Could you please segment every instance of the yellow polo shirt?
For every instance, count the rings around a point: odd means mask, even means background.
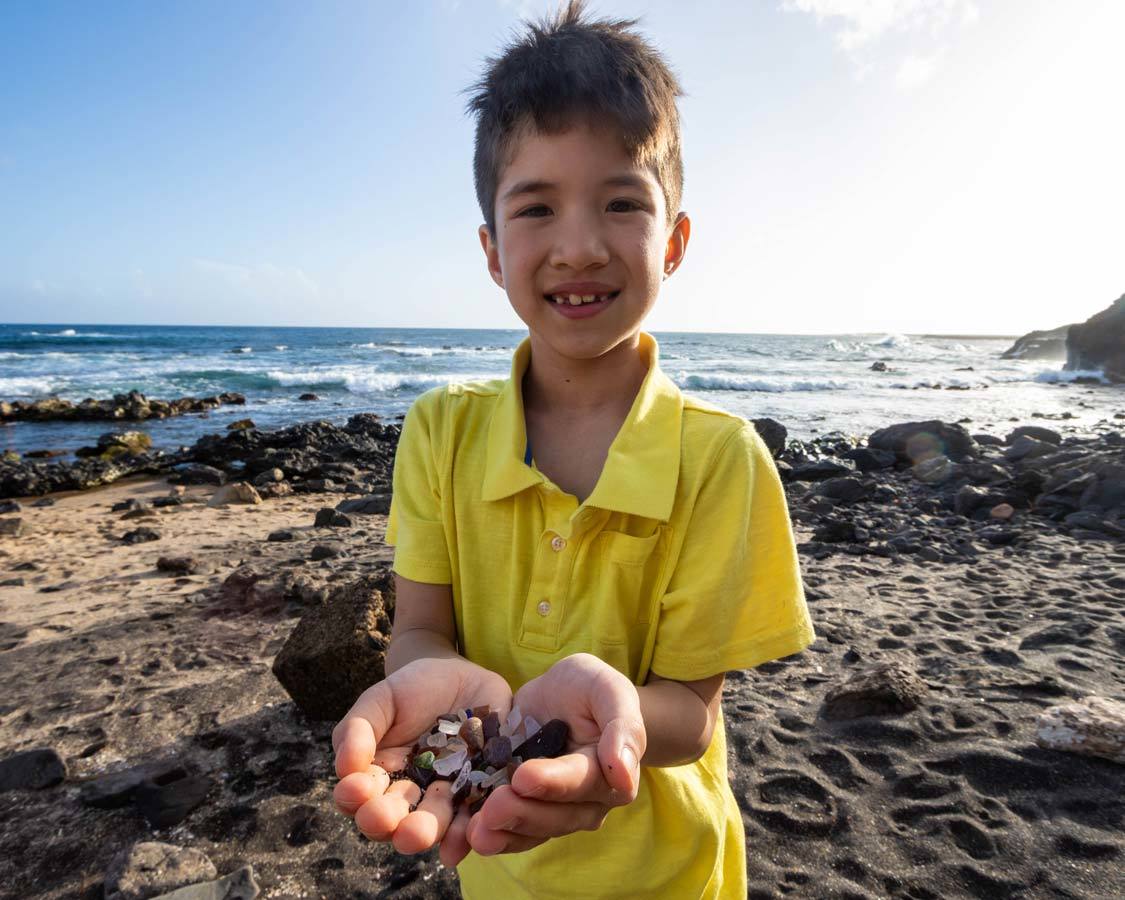
[[[452,586],[458,643],[463,656],[504,676],[514,691],[571,653],[593,652],[642,686],[651,673],[673,680],[697,680],[734,669],[746,669],[802,650],[813,641],[783,489],[771,458],[751,423],[688,397],[659,369],[656,341],[641,334],[648,373],[609,452],[596,488],[581,505],[525,460],[526,436],[520,383],[530,360],[529,340],[515,351],[510,379],[444,386],[419,397],[406,417],[397,453],[387,542],[396,546],[394,570],[407,579]],[[458,868],[464,897],[492,898],[745,898],[745,840],[741,816],[727,779],[725,731],[720,717],[710,747],[696,763],[675,767],[643,767],[636,801],[611,812],[600,829],[554,839],[529,852],[485,858],[471,853]]]

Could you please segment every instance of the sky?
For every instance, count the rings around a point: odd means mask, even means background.
[[[486,269],[475,230],[481,222],[471,178],[472,130],[463,92],[524,17],[540,17],[555,4],[530,0],[439,0],[348,2],[40,2],[0,6],[0,322],[521,328]],[[1122,0],[673,0],[593,0],[596,16],[641,18],[641,29],[669,58],[687,93],[681,101],[686,176],[683,207],[694,223],[687,258],[666,286],[646,326],[657,331],[1015,334],[1085,320],[1125,292],[1125,116],[1121,115],[1120,37],[1125,31]]]

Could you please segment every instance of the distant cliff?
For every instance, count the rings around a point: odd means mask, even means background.
[[[1125,293],[1109,307],[1093,316],[1084,323],[1071,326],[1066,341],[1066,370],[1101,370],[1107,379],[1115,383],[1125,383]]]
[[[1050,331],[1033,331],[1021,337],[1007,350],[1002,354],[1002,358],[1010,359],[1061,360],[1067,358],[1067,334],[1072,325],[1064,325]]]

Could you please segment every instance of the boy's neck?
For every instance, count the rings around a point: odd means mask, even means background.
[[[607,413],[617,408],[624,420],[648,371],[648,364],[640,352],[638,333],[622,342],[606,353],[593,359],[578,360],[562,356],[532,334],[531,361],[521,383],[525,413],[532,415],[549,411],[552,416],[579,416],[594,412]]]

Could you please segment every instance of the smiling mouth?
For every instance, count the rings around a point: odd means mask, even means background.
[[[547,294],[543,295],[544,299],[559,305],[563,305],[578,306],[602,302],[616,298],[620,294],[620,290],[604,294],[589,294],[585,295],[573,294]]]

